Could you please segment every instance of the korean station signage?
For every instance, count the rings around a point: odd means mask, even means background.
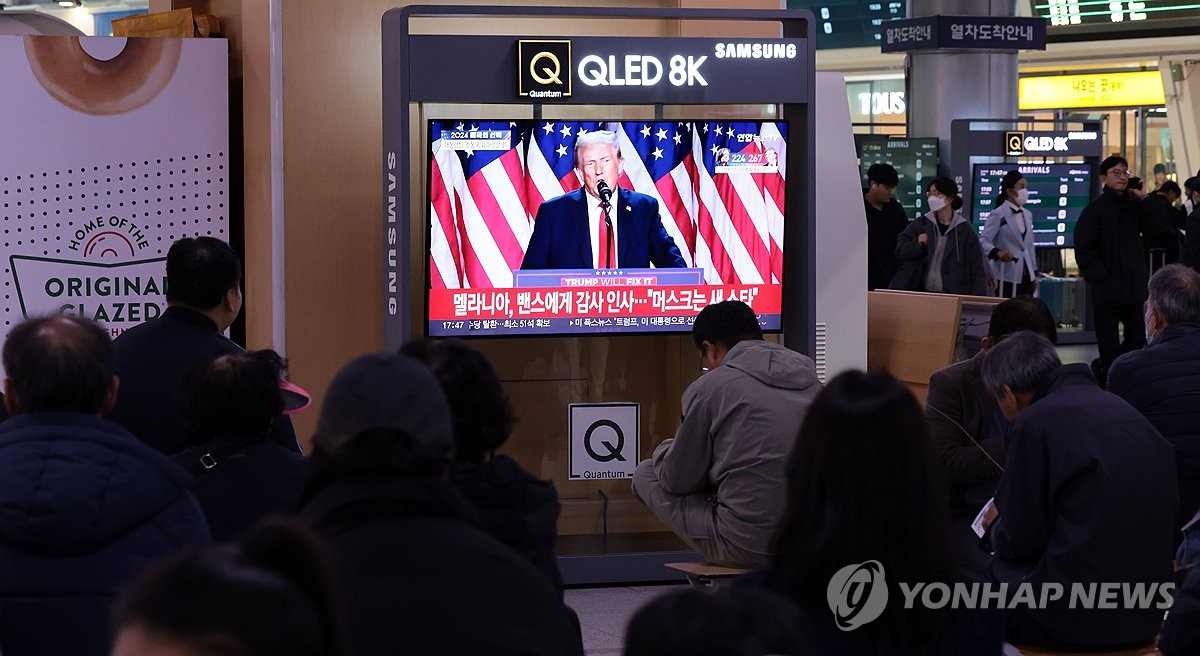
[[[1062,157],[1067,156],[1094,156],[1100,151],[1101,135],[1095,131],[1088,130],[1084,131],[1008,131],[1004,133],[1004,155],[1015,157],[1024,156]]]
[[[1030,77],[1019,78],[1019,109],[1024,110],[1145,106],[1158,106],[1166,103],[1161,75],[1157,70],[1146,71]]]
[[[1044,50],[1046,42],[1046,20],[1039,18],[1021,17],[953,16],[939,15],[888,21],[884,23],[881,33],[881,51],[885,53],[937,49]]]
[[[785,103],[810,101],[803,86],[780,84],[778,80],[802,78],[811,65],[811,41],[796,38],[754,39],[583,37],[545,39],[496,36],[461,36],[451,40],[429,35],[415,35],[409,66],[415,95],[445,102],[468,101],[483,94],[526,102],[591,104],[728,102],[735,97],[739,103]],[[447,75],[471,84],[444,85]]]

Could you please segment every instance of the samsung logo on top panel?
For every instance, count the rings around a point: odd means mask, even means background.
[[[797,45],[793,43],[716,43],[714,55],[719,59],[795,59],[798,55]]]

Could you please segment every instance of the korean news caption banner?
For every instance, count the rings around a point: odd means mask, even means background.
[[[190,235],[229,239],[228,103],[227,42],[222,39],[0,36],[0,78],[6,103],[28,119],[6,129],[0,153],[0,200],[3,222],[3,320],[5,333],[24,318],[59,312],[97,320],[114,335],[160,314],[165,307],[165,256],[173,241]]]
[[[752,305],[766,331],[781,328],[783,263],[784,197],[787,125],[781,122],[655,121],[621,122],[528,121],[463,123],[434,121],[431,127],[430,277],[428,327],[430,335],[626,332],[685,332],[700,309],[712,303],[735,298]],[[658,201],[661,221],[685,260],[685,269],[567,270],[535,273],[519,271],[541,203],[581,187],[573,165],[574,141],[597,128],[617,133],[624,165],[617,186],[651,196]]]

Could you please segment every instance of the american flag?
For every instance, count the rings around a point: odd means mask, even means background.
[[[708,284],[749,284],[779,282],[782,278],[783,189],[786,178],[786,124],[770,122],[678,122],[652,121],[614,123],[545,120],[506,122],[434,122],[432,126],[430,286],[437,288],[512,287],[512,270],[519,268],[540,203],[580,187],[573,160],[575,139],[595,129],[613,130],[619,137],[625,167],[618,185],[657,198],[665,227],[689,265],[703,269]],[[443,146],[442,129],[511,129],[508,150],[462,151]],[[778,170],[763,172],[738,171],[736,167],[718,170],[718,155],[722,149],[761,157],[773,149],[777,156]]]

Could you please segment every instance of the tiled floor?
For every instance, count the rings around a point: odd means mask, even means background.
[[[657,596],[675,590],[686,589],[686,583],[631,587],[627,586],[571,589],[565,591],[565,602],[576,611],[580,620],[586,656],[619,656],[622,652],[625,629],[631,617],[641,606]]]

